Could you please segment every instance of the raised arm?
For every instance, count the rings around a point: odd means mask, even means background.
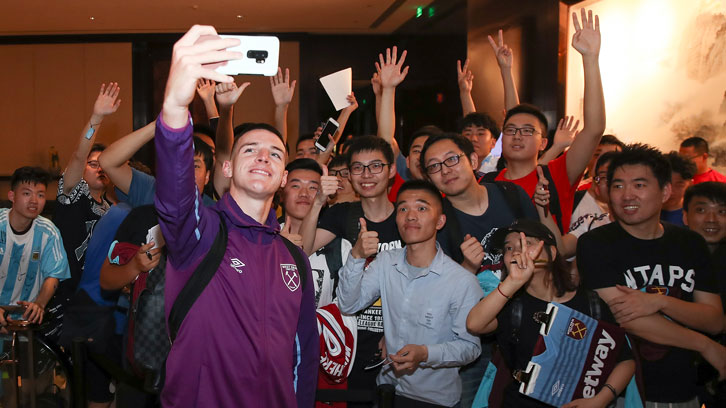
[[[204,79],[200,79],[197,84],[196,90],[204,104],[207,117],[211,125],[212,119],[219,117],[219,114],[214,100],[215,98],[215,81],[211,80]]]
[[[290,73],[288,68],[285,69],[285,74],[283,78],[282,69],[278,67],[278,72],[276,76],[270,77],[271,92],[275,103],[275,127],[279,130],[283,137],[283,141],[286,143],[288,134],[287,129],[287,113],[289,105],[293,99],[296,82],[295,80],[290,81]]]
[[[128,164],[128,160],[145,144],[153,139],[155,130],[155,122],[153,122],[119,139],[113,143],[102,152],[98,159],[101,166],[113,184],[125,194],[128,194],[132,179],[132,173],[131,168]]]
[[[605,103],[598,59],[601,39],[598,16],[593,17],[592,10],[586,14],[584,7],[581,11],[582,28],[575,13],[573,13],[575,32],[572,41],[572,46],[582,55],[584,71],[584,127],[572,144],[568,152],[566,165],[568,177],[570,184],[574,184],[582,174],[598,145],[606,126]]]
[[[463,116],[465,116],[476,111],[475,105],[471,95],[473,84],[473,74],[469,68],[470,59],[466,58],[463,68],[461,65],[461,61],[457,59],[457,77],[461,104],[462,106]]]
[[[337,120],[339,127],[325,151],[321,152],[316,159],[317,162],[322,165],[327,165],[333,152],[335,146],[343,133],[348,120],[353,111],[355,111],[358,107],[357,101],[353,93],[352,93],[346,98],[350,104],[346,107],[342,109]]]
[[[117,111],[121,101],[118,97],[120,90],[117,83],[112,82],[107,86],[102,83],[99,94],[94,104],[92,115],[88,122],[83,129],[77,148],[71,156],[64,172],[63,177],[63,194],[69,194],[81,180],[83,175],[89,153],[94,143],[97,131],[105,117]]]
[[[500,28],[498,32],[498,39],[497,43],[490,35],[488,38],[490,44],[495,54],[499,66],[504,88],[505,106],[505,110],[509,110],[519,104],[519,99],[517,89],[512,75],[513,55],[511,48],[503,42],[503,32]]]
[[[317,227],[320,212],[327,202],[328,198],[332,195],[336,193],[338,184],[337,177],[328,175],[328,171],[326,166],[322,166],[323,170],[323,174],[321,177],[320,188],[317,193],[310,210],[303,219],[299,233],[302,237],[303,243],[303,250],[309,256],[333,240],[336,236],[329,231]]]
[[[229,188],[230,179],[224,177],[222,167],[225,160],[230,160],[232,146],[234,139],[234,128],[233,124],[234,106],[243,92],[251,84],[247,81],[238,87],[235,82],[217,84],[216,89],[216,98],[219,105],[219,110],[220,116],[216,132],[215,165],[213,184],[216,192],[221,197]]]
[[[381,82],[382,91],[380,113],[378,124],[378,136],[390,143],[394,149],[394,157],[398,156],[398,147],[394,140],[395,132],[395,88],[404,80],[408,73],[409,67],[402,68],[408,51],[403,51],[399,59],[397,55],[397,47],[393,46],[392,51],[389,47],[386,51],[385,59],[383,54],[379,54],[379,62],[376,62],[376,69]]]
[[[380,78],[376,71],[371,78],[371,83],[375,98],[375,113],[376,123],[380,122],[381,98],[382,94],[382,90]]]
[[[560,120],[556,129],[552,146],[539,157],[538,164],[545,165],[556,158],[570,146],[578,133],[577,128],[579,125],[579,119],[573,125],[574,116],[566,116]]]
[[[509,273],[505,279],[497,288],[473,307],[469,313],[466,320],[466,326],[469,331],[473,333],[491,333],[498,327],[497,316],[515,293],[523,286],[527,283],[532,276],[535,268],[534,263],[543,247],[544,242],[540,241],[536,246],[532,247],[528,246],[524,233],[520,233],[520,242],[522,250],[517,254],[513,254],[513,261],[516,261],[516,268],[514,265],[509,269]]]

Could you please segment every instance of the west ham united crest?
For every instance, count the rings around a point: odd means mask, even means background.
[[[587,332],[587,328],[585,324],[581,321],[575,318],[572,318],[568,326],[567,335],[572,338],[577,340],[581,340],[585,337]]]
[[[296,264],[280,264],[282,278],[289,290],[293,292],[299,288],[300,284],[300,278]]]

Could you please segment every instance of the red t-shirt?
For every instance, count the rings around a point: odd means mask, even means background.
[[[693,179],[693,184],[696,184],[704,182],[713,181],[722,182],[726,183],[726,177],[713,169],[709,169],[707,172],[700,174],[696,175]]]
[[[566,161],[567,151],[564,154],[549,162],[547,166],[553,179],[559,200],[562,217],[563,218],[561,224],[567,228],[570,224],[570,219],[572,214],[574,197],[581,176],[572,184],[569,183],[566,166]],[[497,175],[495,180],[512,182],[522,187],[529,196],[533,197],[538,180],[536,168],[526,176],[515,180],[511,180],[506,177],[506,168]],[[548,187],[552,190],[552,186]]]
[[[398,191],[401,186],[405,181],[400,175],[396,172],[393,183],[390,188],[388,195],[388,198],[390,202],[395,203],[397,197]]]

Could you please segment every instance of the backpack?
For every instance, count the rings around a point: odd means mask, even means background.
[[[150,271],[140,273],[137,279],[132,285],[128,324],[128,336],[126,346],[126,355],[132,371],[140,378],[145,378],[149,375],[160,372],[170,348],[169,342],[166,334],[164,308],[164,295],[166,256],[163,250],[158,266]]]
[[[560,231],[564,234],[569,230],[569,225],[567,229],[562,225],[562,212],[556,187],[554,189],[555,183],[549,170],[549,168],[545,165],[538,165],[542,168],[544,177],[546,178],[549,184],[552,188],[549,189],[550,195],[550,199],[549,210],[552,214]],[[496,177],[501,173],[496,171],[487,173],[481,179],[486,182],[494,182]]]
[[[145,391],[159,394],[164,383],[165,362],[172,344],[186,315],[214,276],[220,265],[227,247],[228,233],[222,214],[218,212],[220,220],[220,228],[209,251],[194,271],[173,303],[168,320],[168,335],[166,330],[164,310],[165,257],[161,260],[158,267],[144,276],[140,274],[138,280],[134,283],[131,312],[129,316],[129,346],[127,354],[137,376],[144,378],[143,387]],[[302,291],[305,289],[308,272],[305,261],[298,247],[284,237],[280,236],[293,257],[300,275]]]

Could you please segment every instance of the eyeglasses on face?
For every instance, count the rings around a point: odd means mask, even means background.
[[[442,164],[450,168],[456,166],[460,162],[460,158],[465,155],[462,152],[461,154],[455,155],[447,158],[441,162],[433,163],[425,167],[427,174],[433,174],[439,172],[442,168]]]
[[[606,175],[598,175],[594,177],[593,178],[594,183],[599,185],[599,184],[608,182],[607,181],[607,179]]]
[[[100,168],[100,164],[98,160],[90,160],[92,161],[88,161],[87,164],[90,168],[96,170]]]
[[[381,173],[386,165],[390,165],[387,163],[378,162],[374,162],[367,165],[360,163],[353,163],[350,167],[350,173],[354,175],[362,175],[367,168],[371,174],[377,174]]]
[[[519,132],[523,136],[533,136],[534,134],[541,133],[533,128],[529,127],[518,128],[513,126],[503,128],[503,134],[509,136],[515,136]]]
[[[332,176],[336,176],[340,175],[341,177],[346,178],[348,177],[350,173],[349,169],[343,168],[344,169],[335,170],[331,169],[330,171],[329,169],[329,175]]]

